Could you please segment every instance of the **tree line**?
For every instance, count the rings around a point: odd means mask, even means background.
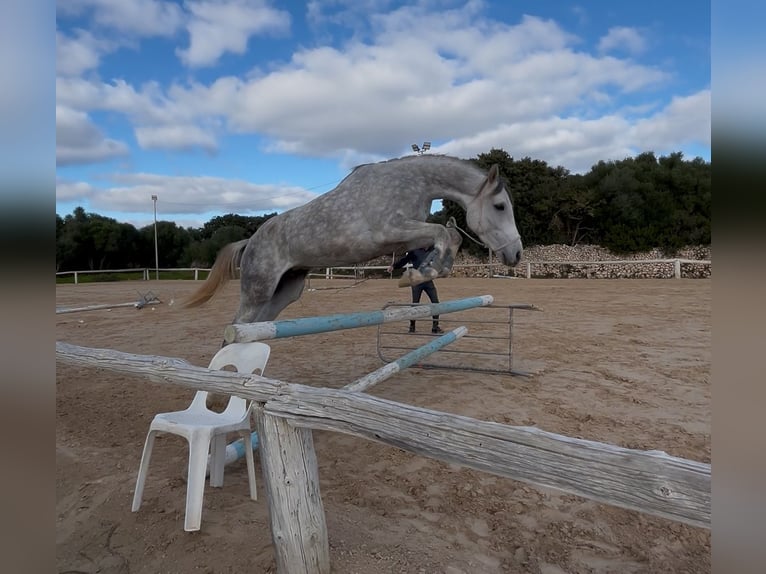
[[[526,246],[554,244],[598,244],[620,255],[659,248],[669,255],[687,245],[709,245],[711,240],[711,164],[700,158],[685,160],[681,151],[657,158],[651,151],[618,161],[599,161],[587,174],[572,174],[565,168],[527,157],[517,160],[501,149],[493,149],[472,160],[485,169],[497,162],[513,202],[517,225]],[[56,271],[154,267],[154,225],[139,228],[77,207],[72,213],[63,217],[56,213]],[[214,217],[200,228],[184,228],[171,221],[157,221],[157,237],[160,267],[210,267],[222,246],[249,237],[276,212],[259,216],[226,215]],[[444,223],[453,216],[460,227],[467,230],[463,208],[445,199],[442,209],[430,216],[429,221]],[[460,247],[474,254],[485,254],[487,250],[469,240]]]

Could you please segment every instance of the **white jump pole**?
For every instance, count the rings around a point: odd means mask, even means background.
[[[148,304],[152,305],[162,303],[157,299],[144,302],[130,302],[114,304],[99,304],[77,307],[60,307],[56,309],[56,314],[61,314],[97,310],[109,309],[113,308],[132,307],[140,308],[142,306]]]
[[[224,338],[227,343],[240,342],[249,342],[313,334],[362,327],[372,326],[394,321],[411,320],[437,315],[450,313],[478,307],[492,305],[493,299],[492,295],[474,297],[439,303],[426,304],[402,308],[392,308],[375,311],[293,319],[288,320],[228,325],[224,331]]]
[[[388,378],[406,368],[416,363],[422,359],[464,336],[469,331],[465,326],[461,326],[420,347],[389,363],[377,370],[372,372],[343,387],[343,390],[354,392],[362,392],[374,385]]]

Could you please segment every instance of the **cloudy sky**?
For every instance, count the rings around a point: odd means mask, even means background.
[[[500,147],[517,159],[527,156],[583,173],[599,160],[620,159],[648,150],[661,154],[676,151],[710,160],[710,6],[705,2],[526,1],[430,0],[399,2],[380,0],[317,0],[308,2],[265,0],[68,0],[57,5],[56,123],[57,213],[64,216],[77,207],[141,226],[153,221],[153,195],[157,195],[158,219],[195,227],[224,212],[251,215],[289,209],[333,188],[357,164],[410,154],[412,143],[432,142],[431,152],[470,157]]]

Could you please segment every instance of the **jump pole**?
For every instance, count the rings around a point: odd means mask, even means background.
[[[224,460],[224,465],[226,466],[244,457],[245,451],[244,440],[240,438],[226,446]],[[251,441],[254,452],[257,448],[259,443],[258,434],[255,430],[251,434]],[[210,455],[208,455],[208,464],[206,476],[209,475],[210,461]]]
[[[78,312],[126,307],[134,307],[139,309],[146,304],[153,304],[151,305],[162,303],[158,300],[153,300],[142,304],[140,302],[130,302],[114,304],[96,304],[87,306],[62,308],[56,308],[56,314],[61,314]]]
[[[139,294],[142,296],[138,301],[114,304],[99,304],[77,307],[56,307],[56,314],[71,313],[76,312],[97,310],[126,307],[133,307],[140,309],[147,305],[152,305],[161,303],[158,297],[151,292],[146,293],[148,294]]]
[[[362,392],[374,385],[385,380],[404,369],[416,363],[425,357],[433,353],[464,336],[468,330],[465,326],[461,326],[418,348],[406,354],[400,358],[387,364],[379,369],[368,374],[343,387],[343,390],[354,392]]]
[[[227,445],[225,452],[224,464],[227,465],[237,460],[245,455],[244,439],[241,438]],[[256,450],[258,446],[258,435],[255,431],[251,433],[251,441],[253,450]]]
[[[328,332],[347,329],[371,326],[394,321],[411,320],[442,314],[452,313],[478,307],[488,306],[493,303],[493,298],[490,294],[445,302],[419,305],[405,308],[392,308],[367,312],[361,312],[275,321],[228,325],[223,332],[226,343],[258,341]]]

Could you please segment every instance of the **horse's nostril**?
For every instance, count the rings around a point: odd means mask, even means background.
[[[519,250],[514,253],[514,262],[517,263],[520,261],[521,255],[521,251]]]

